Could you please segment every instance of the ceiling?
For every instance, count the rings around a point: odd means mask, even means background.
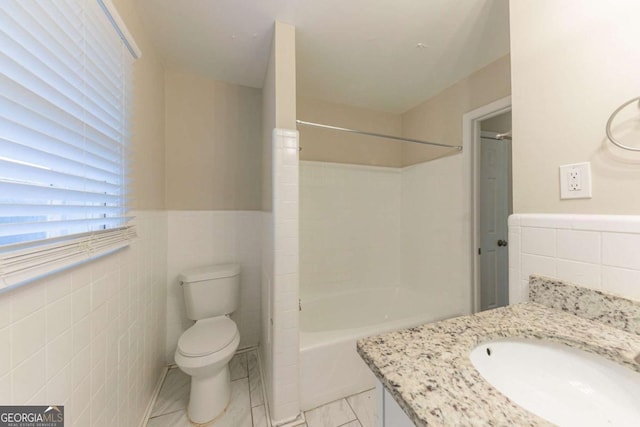
[[[508,0],[134,0],[138,11],[166,67],[192,70],[226,82],[260,88],[266,71],[274,19],[296,26],[297,95],[396,113],[405,111],[509,52],[509,23]]]

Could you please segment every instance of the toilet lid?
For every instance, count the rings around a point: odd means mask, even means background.
[[[178,343],[178,351],[185,356],[192,357],[204,356],[221,350],[233,341],[238,332],[236,324],[232,320],[225,316],[199,320],[182,334]]]

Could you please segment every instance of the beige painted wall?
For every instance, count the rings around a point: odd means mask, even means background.
[[[640,50],[637,43],[640,38],[640,29],[637,18],[640,14],[640,3],[636,0],[620,0],[613,2],[586,2],[578,0],[541,0],[533,2],[510,1],[514,128],[513,160],[514,172],[514,211],[522,213],[575,213],[640,214],[640,200],[638,186],[640,182],[640,154],[618,150],[606,141],[604,126],[612,111],[627,100],[640,95]],[[593,198],[584,200],[559,200],[559,165],[584,161],[592,162]],[[631,130],[624,140],[640,147],[640,110],[635,106],[628,109],[630,115],[621,114],[622,124],[625,117],[634,119],[615,129],[620,137]]]
[[[272,175],[273,171],[272,162],[272,133],[274,128],[276,128],[276,90],[275,67],[275,33],[270,50],[270,55],[262,90],[262,193],[261,210],[270,212],[272,209],[272,198],[273,194],[272,187]]]
[[[296,129],[296,79],[295,56],[295,26],[275,21],[272,45],[270,49],[270,57],[263,85],[262,118],[262,201],[261,206],[264,211],[272,211],[272,133],[274,128],[289,129]]]
[[[166,125],[166,207],[171,210],[260,210],[261,198],[261,117],[262,95],[260,89],[244,87],[218,81],[186,71],[166,70],[165,89],[166,105],[164,118]]]
[[[279,22],[275,22],[275,64],[276,94],[275,98],[276,112],[275,120],[277,128],[284,129],[296,129],[296,70],[295,47],[295,27],[291,25]]]
[[[401,142],[305,126],[299,126],[301,150],[300,160],[308,160],[367,165],[398,167],[402,167],[402,146]],[[402,136],[402,120],[401,115],[334,103],[303,97],[299,97],[297,101],[297,118],[301,120],[378,133]]]
[[[402,126],[403,136],[411,138],[424,140],[451,145],[462,145],[462,118],[463,114],[484,105],[507,96],[511,94],[510,57],[506,55],[474,73],[421,104],[404,113],[402,117]],[[448,154],[455,154],[459,153],[450,149],[425,146],[414,144],[404,144],[403,151],[403,162],[405,166],[418,163]]]
[[[145,33],[142,23],[137,14],[132,1],[128,0],[114,0],[114,4],[142,52],[142,57],[135,62],[133,69],[134,90],[133,94],[131,155],[130,162],[132,208],[138,210],[156,210],[165,208],[165,145],[164,122],[164,69],[150,40]]]
[[[485,131],[489,131],[501,133],[506,133],[512,129],[512,113],[513,112],[509,111],[485,120],[480,123],[481,125],[481,130]]]

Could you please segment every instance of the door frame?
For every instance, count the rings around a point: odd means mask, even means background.
[[[479,207],[479,179],[480,139],[480,122],[484,120],[501,114],[510,111],[512,107],[511,96],[507,96],[466,113],[463,116],[463,149],[469,153],[469,162],[465,168],[467,176],[465,180],[469,183],[471,223],[470,247],[468,249],[471,260],[471,290],[470,313],[477,313],[480,309],[480,265],[478,251],[480,240]]]

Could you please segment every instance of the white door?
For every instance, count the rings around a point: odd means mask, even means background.
[[[481,141],[480,172],[480,285],[480,309],[485,310],[508,305],[508,235],[507,220],[510,210],[510,141],[491,139],[482,137]]]

